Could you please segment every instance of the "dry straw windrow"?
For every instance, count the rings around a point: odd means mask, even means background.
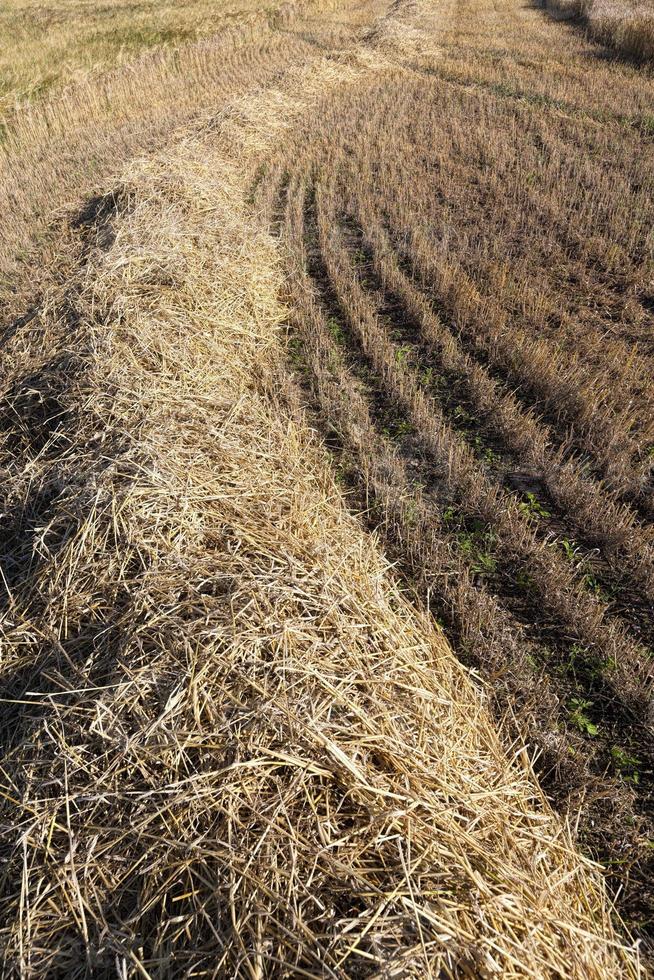
[[[578,854],[543,798],[520,745],[508,753],[489,719],[483,692],[459,664],[438,629],[407,602],[375,542],[350,513],[322,450],[299,415],[286,407],[294,395],[283,366],[280,250],[248,201],[249,188],[275,138],[332,86],[345,86],[385,64],[367,52],[338,62],[316,56],[269,89],[241,99],[165,151],[129,166],[108,193],[90,203],[72,224],[65,283],[54,277],[37,316],[7,339],[2,407],[9,528],[3,617],[2,936],[5,976],[230,976],[633,977],[639,970],[613,929],[601,877]]]
[[[583,24],[591,38],[616,50],[622,54],[647,61],[654,59],[654,6],[650,0],[545,0],[545,7],[556,17],[565,19],[576,18]]]

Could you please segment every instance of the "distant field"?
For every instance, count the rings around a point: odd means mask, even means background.
[[[140,2],[118,0],[96,3],[89,0],[61,0],[57,3],[45,3],[40,0],[9,0],[0,6],[0,122],[25,100],[39,97],[83,75],[124,62],[142,50],[161,45],[175,46],[185,41],[209,35],[228,25],[241,22],[245,13],[263,9],[261,5],[248,0],[188,0],[182,3],[171,0],[144,0]],[[271,3],[267,5],[272,15],[279,4]]]

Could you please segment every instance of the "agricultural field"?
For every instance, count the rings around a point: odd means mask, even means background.
[[[418,592],[442,621],[460,655],[492,684],[498,715],[511,706],[516,733],[528,731],[547,790],[566,805],[583,800],[580,832],[624,882],[623,902],[634,902],[651,928],[651,802],[654,653],[654,555],[652,533],[654,445],[654,304],[652,144],[634,110],[652,96],[651,82],[631,75],[622,92],[600,65],[582,87],[571,75],[573,47],[563,68],[534,59],[537,35],[520,48],[505,28],[486,39],[508,47],[520,65],[508,90],[506,60],[456,48],[433,59],[412,55],[411,68],[373,79],[343,106],[338,97],[323,104],[318,127],[306,126],[288,152],[296,166],[274,161],[270,208],[293,257],[291,354],[342,478]],[[460,20],[443,26],[445,38],[460,38]],[[583,92],[611,92],[604,105]],[[498,19],[510,24],[508,7]]]
[[[650,976],[654,953],[654,89],[649,8],[525,4],[519,0],[335,0],[329,3],[24,3],[0,11],[0,175],[0,472],[0,953],[2,977],[630,978]]]

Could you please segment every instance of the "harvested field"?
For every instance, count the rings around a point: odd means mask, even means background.
[[[646,66],[597,57],[597,44],[536,8],[506,0],[221,5],[214,36],[207,4],[193,36],[126,61],[124,47],[104,47],[107,65],[61,89],[60,49],[54,93],[13,112],[2,149],[0,271],[2,534],[0,705],[0,937],[3,977],[638,977],[646,974],[653,937],[654,429],[654,167],[649,126],[654,80]],[[87,71],[86,21],[81,16],[77,65]],[[131,15],[117,3],[119,33]]]
[[[654,311],[652,300],[653,173],[650,141],[614,112],[616,88],[634,109],[653,81],[630,70],[598,63],[589,90],[612,93],[605,107],[589,101],[571,73],[576,41],[567,35],[569,64],[548,60],[553,28],[506,5],[483,39],[503,50],[494,81],[494,58],[460,44],[484,10],[459,5],[455,11],[434,13],[430,35],[442,41],[431,56],[423,51],[351,92],[333,94],[275,162],[264,200],[291,256],[293,324],[291,355],[319,425],[348,486],[424,603],[442,620],[458,654],[491,683],[498,718],[511,711],[516,738],[528,731],[543,784],[562,809],[578,813],[580,839],[611,868],[627,914],[647,932],[652,928],[652,684],[654,676],[654,556],[652,522]],[[511,56],[523,65],[519,91],[504,91]]]

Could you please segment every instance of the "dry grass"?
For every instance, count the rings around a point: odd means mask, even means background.
[[[350,509],[331,463],[305,418],[305,398],[288,368],[282,326],[288,316],[305,332],[308,359],[328,415],[357,453],[366,490],[383,502],[380,536],[393,524],[407,553],[434,546],[431,585],[450,579],[449,541],[441,544],[434,500],[416,493],[410,460],[379,427],[369,392],[352,379],[352,356],[335,346],[311,252],[318,246],[343,301],[356,301],[360,338],[387,355],[376,362],[389,391],[423,414],[431,408],[380,332],[366,290],[349,269],[351,247],[339,208],[350,197],[357,155],[337,203],[341,140],[375,91],[381,115],[413,68],[446,23],[428,5],[393,3],[388,19],[374,22],[378,5],[336,5],[324,24],[309,10],[291,39],[268,23],[142,61],[99,82],[87,81],[18,122],[3,158],[12,221],[3,233],[4,295],[13,313],[5,324],[0,401],[3,536],[0,907],[3,977],[239,977],[634,977],[642,970],[616,930],[601,871],[577,853],[566,822],[554,815],[531,769],[524,737],[497,731],[488,702],[497,695],[461,665],[428,611],[409,600],[378,544]],[[481,597],[468,624],[472,634],[496,630],[495,605]],[[474,461],[443,428],[454,467],[474,476]],[[417,517],[434,524],[418,547],[406,530]],[[461,564],[462,609],[479,591]],[[285,225],[283,246],[266,227],[273,210]],[[320,188],[324,153],[335,166]],[[304,238],[308,206],[313,210],[312,238]],[[280,303],[290,289],[297,302],[291,312]],[[485,481],[473,501],[493,497]],[[575,616],[574,585],[563,589]],[[346,128],[329,126],[337,108]],[[498,645],[514,639],[510,623]]]
[[[280,272],[273,244],[242,205],[244,152],[233,163],[221,153],[255,106],[246,101],[215,134],[185,141],[178,150],[132,172],[108,200],[118,208],[81,227],[79,272],[68,284],[67,316],[54,305],[11,343],[16,372],[28,365],[44,386],[63,383],[51,366],[71,347],[70,294],[74,294],[76,369],[67,371],[66,391],[41,390],[39,404],[58,398],[57,424],[46,446],[29,445],[31,477],[11,481],[24,520],[49,497],[31,567],[10,583],[4,639],[6,688],[16,714],[6,717],[5,820],[13,825],[4,885],[5,964],[25,975],[98,975],[115,962],[118,975],[303,975],[353,976],[386,973],[614,976],[630,970],[614,944],[594,872],[581,865],[520,760],[503,752],[476,692],[437,631],[409,608],[376,550],[346,511],[320,452],[302,425],[291,423],[270,391],[279,368]],[[45,341],[49,370],[32,359],[36,337]],[[285,100],[272,94],[258,103],[257,119]],[[330,77],[313,72],[303,82],[321,87]]]

